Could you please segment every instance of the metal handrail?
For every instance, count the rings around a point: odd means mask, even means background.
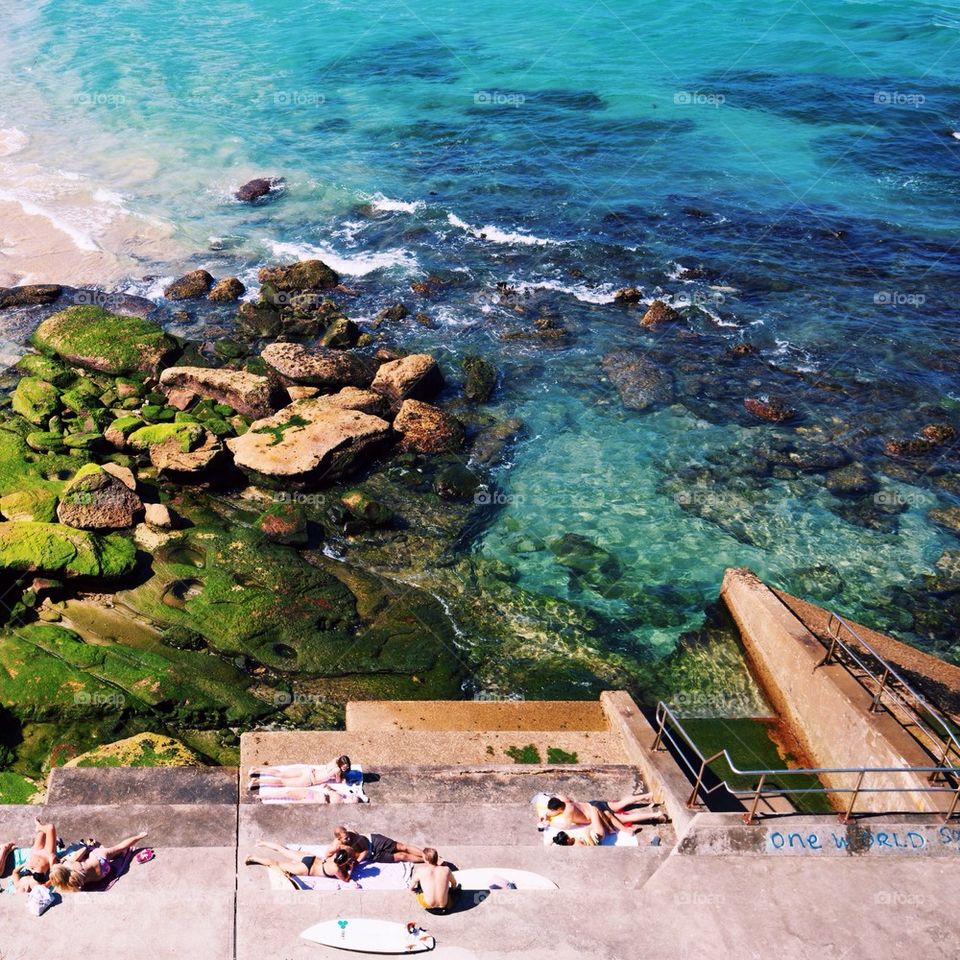
[[[660,701],[656,709],[657,734],[653,744],[653,751],[663,750],[664,739],[670,742],[680,760],[694,778],[694,786],[687,803],[688,808],[696,807],[700,794],[705,799],[721,788],[740,800],[750,800],[750,806],[743,818],[745,823],[755,823],[757,809],[762,796],[853,794],[840,818],[843,823],[850,822],[857,799],[861,793],[952,793],[952,801],[943,821],[948,822],[960,808],[960,767],[943,765],[911,767],[797,768],[741,769],[735,764],[726,748],[706,758],[667,703]],[[867,774],[911,774],[933,773],[953,775],[955,785],[920,787],[863,786]],[[767,777],[802,776],[820,776],[828,774],[857,774],[857,781],[854,787],[827,786],[809,787],[764,789]],[[748,790],[736,789],[723,778],[709,788],[703,782],[711,764],[722,757],[732,774],[759,778],[755,787]],[[700,763],[691,763],[676,737],[675,732]]]
[[[885,694],[910,717],[913,723],[935,744],[940,755],[938,764],[945,767],[951,753],[960,760],[960,743],[941,713],[921,695],[917,693],[892,665],[843,618],[831,611],[827,623],[827,630],[831,640],[825,656],[818,666],[828,665],[833,660],[838,645],[878,686],[870,710],[875,713],[880,709]],[[841,627],[882,666],[882,673],[879,677],[861,658],[853,648],[840,637]],[[909,700],[902,697],[889,685],[891,679],[909,694]],[[938,727],[941,732],[929,728],[920,717],[926,717],[933,727]]]

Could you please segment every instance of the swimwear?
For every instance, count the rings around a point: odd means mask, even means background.
[[[311,855],[308,855],[301,858],[301,861],[307,870],[307,874],[310,874],[317,858]]]
[[[461,891],[459,884],[449,890],[447,905],[444,907],[433,907],[427,906],[423,892],[419,887],[414,891],[419,904],[428,912],[438,915],[445,915],[452,909]]]
[[[395,855],[397,851],[397,844],[395,840],[380,834],[373,833],[368,836],[368,862],[395,863]]]

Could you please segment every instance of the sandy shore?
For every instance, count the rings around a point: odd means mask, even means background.
[[[176,260],[183,253],[172,238],[173,230],[169,225],[144,219],[128,213],[120,213],[93,237],[76,234],[67,223],[58,221],[38,208],[30,209],[15,201],[0,200],[0,287],[29,283],[53,282],[77,286],[90,285],[110,288],[126,277],[150,272],[151,264]]]

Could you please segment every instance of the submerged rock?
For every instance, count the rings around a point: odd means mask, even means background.
[[[780,398],[774,397],[760,397],[756,398],[745,398],[744,403],[744,408],[755,417],[769,422],[780,423],[794,419],[797,415],[797,411]]]
[[[614,302],[623,305],[634,305],[640,302],[642,295],[641,291],[635,287],[626,287],[616,291],[614,295]]]
[[[468,355],[462,359],[462,367],[465,377],[463,392],[464,398],[474,403],[486,403],[490,398],[496,385],[496,370],[490,362],[480,357],[473,355]]]
[[[258,517],[255,523],[256,527],[272,542],[294,546],[305,546],[308,542],[308,534],[307,519],[303,509],[298,504],[287,501],[281,501],[270,506]]]
[[[378,369],[371,385],[371,389],[383,395],[388,401],[392,409],[399,410],[403,402],[408,399],[429,400],[443,387],[443,379],[437,364],[432,356],[425,354],[412,354],[406,357],[384,363]]]
[[[136,373],[154,373],[176,350],[176,343],[165,334],[158,324],[140,317],[113,314],[97,306],[76,306],[60,311],[43,321],[29,340],[42,353],[58,355],[73,365],[113,375]]]
[[[134,491],[120,479],[95,464],[88,464],[80,469],[65,489],[57,509],[57,516],[60,522],[68,526],[88,530],[118,530],[132,527],[137,517],[143,510],[143,503]]]
[[[164,295],[167,299],[176,300],[196,299],[207,296],[215,282],[211,274],[203,269],[198,269],[179,278],[165,288]]]
[[[35,284],[8,288],[0,288],[0,309],[50,304],[57,300],[63,293],[63,289],[60,285],[48,284]]]
[[[611,553],[580,534],[566,533],[563,537],[549,544],[549,549],[556,559],[558,563],[570,570],[575,577],[582,578],[593,587],[603,589],[616,584],[624,576],[621,562]]]
[[[400,450],[428,454],[455,452],[463,449],[465,438],[464,429],[459,420],[430,404],[415,400],[407,399],[402,404],[393,423],[394,429],[401,434]]]
[[[647,354],[639,351],[625,350],[618,350],[612,352],[603,358],[602,367],[619,394],[623,405],[629,409],[642,411],[656,405],[670,403],[673,399],[673,382],[671,374],[665,370]]]
[[[879,485],[873,474],[860,463],[851,463],[849,465],[828,471],[825,475],[826,488],[837,495],[866,495],[874,493],[879,489]]]
[[[344,505],[353,518],[374,527],[387,526],[393,520],[393,513],[386,505],[374,499],[364,491],[354,488],[343,495],[340,502]]]
[[[252,203],[282,192],[285,186],[285,179],[281,177],[270,177],[268,178],[255,178],[244,184],[235,191],[234,197],[241,202]]]
[[[954,533],[960,534],[960,507],[953,506],[944,508],[936,508],[929,511],[927,515],[928,519]]]
[[[169,395],[173,391],[183,391],[196,394],[228,405],[236,411],[249,417],[260,418],[268,416],[287,402],[286,393],[267,378],[243,371],[220,368],[188,367],[171,367],[163,371],[160,377],[160,388]]]
[[[299,487],[329,483],[368,463],[390,437],[390,425],[385,420],[354,410],[339,409],[328,404],[321,397],[295,402],[271,417],[254,422],[245,434],[227,441],[237,466],[255,482],[264,482],[269,485],[286,484]]]
[[[351,351],[329,350],[311,351],[299,344],[282,342],[268,345],[261,353],[263,361],[276,372],[282,382],[316,387],[328,391],[339,390],[345,386],[368,387],[374,377],[374,364],[368,357]]]

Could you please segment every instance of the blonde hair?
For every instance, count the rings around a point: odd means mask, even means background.
[[[81,891],[87,876],[85,870],[79,866],[60,863],[52,867],[49,873],[50,884],[56,891],[61,893]]]

